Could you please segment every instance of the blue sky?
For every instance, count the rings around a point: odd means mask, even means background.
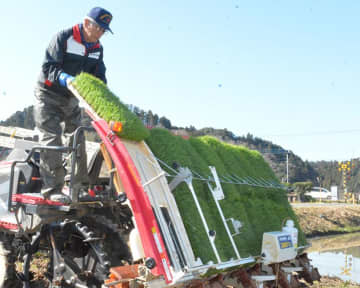
[[[291,150],[305,160],[344,160],[360,157],[360,115],[359,111],[360,77],[360,5],[359,1],[304,0],[292,1],[189,0],[177,1],[146,0],[89,1],[55,1],[15,1],[2,2],[2,16],[0,20],[2,31],[0,82],[0,95],[4,101],[0,108],[0,119],[4,120],[13,113],[34,103],[33,91],[46,47],[55,33],[81,21],[88,11],[95,6],[101,6],[111,11],[114,17],[111,25],[114,33],[105,35],[101,40],[104,46],[109,88],[123,101],[157,113],[170,119],[173,125],[203,127],[226,128],[238,135],[252,134]]]

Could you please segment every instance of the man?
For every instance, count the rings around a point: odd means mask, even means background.
[[[62,146],[61,138],[62,132],[66,135],[71,134],[80,125],[81,116],[78,101],[67,88],[76,75],[82,72],[87,72],[97,77],[106,83],[105,73],[106,69],[103,60],[103,48],[99,40],[106,31],[112,32],[109,25],[113,17],[110,12],[100,7],[94,7],[84,19],[82,23],[57,33],[49,44],[35,90],[36,102],[34,112],[36,126],[42,133],[40,141],[43,146]],[[61,152],[43,151],[40,155],[40,173],[42,181],[42,195],[49,200],[67,202],[71,199],[62,193],[64,182],[65,170],[63,166]],[[79,140],[80,146],[80,154],[76,162],[76,170],[73,189],[78,192],[81,186],[88,184],[87,166],[84,137],[82,134]]]

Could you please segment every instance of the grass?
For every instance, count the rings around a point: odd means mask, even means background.
[[[156,157],[171,165],[175,162],[180,166],[187,167],[206,178],[211,175],[208,166],[215,166],[219,176],[233,174],[243,177],[249,176],[255,178],[261,178],[278,182],[273,172],[260,153],[238,146],[227,144],[208,136],[193,138],[186,140],[163,129],[152,129],[150,137],[146,141]],[[240,235],[233,237],[241,257],[254,256],[261,254],[262,235],[264,232],[281,230],[284,220],[290,218],[294,220],[299,230],[299,227],[296,217],[288,201],[284,190],[256,187],[246,185],[222,184],[225,198],[219,202],[226,218],[233,218],[241,221],[243,225]],[[176,188],[173,192],[191,242],[195,255],[201,258],[204,263],[211,260],[216,261],[204,228],[190,192],[187,185],[183,183]],[[193,180],[193,185],[210,230],[216,230],[216,244],[221,260],[225,261],[236,256],[229,240],[212,196],[207,184],[199,180]],[[306,241],[303,232],[299,231],[299,245],[304,245]]]
[[[87,73],[82,73],[76,77],[73,84],[79,93],[94,110],[99,116],[108,122],[113,121],[119,121],[123,123],[123,129],[119,134],[119,137],[135,141],[139,141],[143,140],[149,136],[149,131],[144,126],[139,118],[128,109],[126,105],[121,102],[117,96],[110,91],[106,85],[99,79]]]

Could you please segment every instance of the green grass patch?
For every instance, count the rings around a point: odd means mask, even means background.
[[[123,129],[118,135],[119,137],[131,140],[138,141],[143,140],[149,136],[149,131],[144,126],[139,118],[128,109],[126,105],[121,102],[118,97],[109,90],[105,83],[104,83],[99,79],[87,73],[82,73],[76,77],[73,84],[77,91],[99,116],[108,122],[113,121],[119,121],[123,123]]]
[[[358,232],[360,231],[360,227],[346,226],[344,227],[337,227],[336,231],[346,233],[353,233]],[[331,232],[330,230],[329,232]]]
[[[264,160],[260,153],[242,147],[224,143],[212,137],[206,136],[186,140],[163,129],[152,129],[150,137],[146,141],[153,153],[160,159],[171,165],[175,162],[182,167],[188,167],[206,178],[212,174],[207,166],[215,166],[219,176],[236,175],[243,178],[248,176],[258,179],[262,179],[279,183],[270,167]],[[299,245],[304,245],[306,241],[305,236],[300,229],[295,215],[287,199],[285,190],[276,188],[263,188],[246,185],[222,184],[225,199],[218,201],[226,218],[233,218],[242,222],[243,226],[240,234],[234,237],[235,243],[242,257],[259,255],[261,251],[262,236],[264,232],[279,231],[286,219],[290,218],[294,220],[299,231]],[[182,183],[173,192],[187,231],[195,256],[200,257],[204,263],[216,260],[191,194],[186,184]],[[208,186],[204,181],[193,179],[193,185],[208,224],[209,228],[216,231],[216,245],[222,261],[236,257]],[[230,221],[228,226],[232,229]]]

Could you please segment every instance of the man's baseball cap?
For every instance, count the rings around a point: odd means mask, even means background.
[[[87,15],[87,17],[96,22],[96,23],[107,31],[109,31],[112,33],[113,33],[109,26],[112,19],[112,14],[108,11],[100,7],[96,7],[92,9],[91,9]]]

